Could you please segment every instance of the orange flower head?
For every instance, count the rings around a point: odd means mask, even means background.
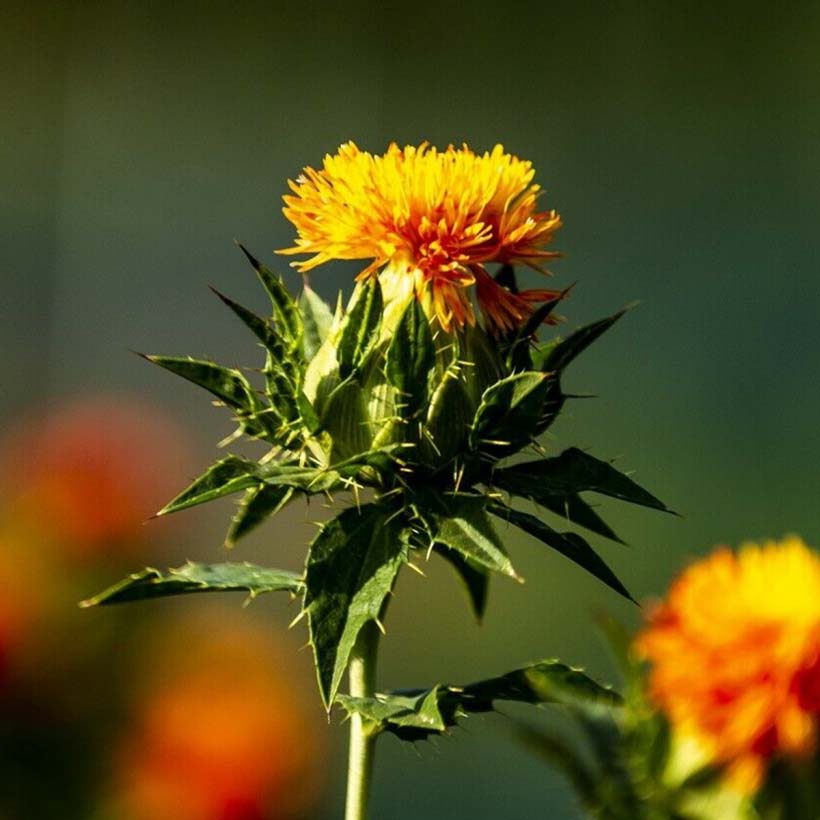
[[[533,182],[533,165],[506,153],[500,144],[479,156],[466,146],[439,151],[426,143],[401,149],[393,142],[384,155],[374,156],[350,142],[341,146],[337,154],[325,157],[321,171],[308,167],[296,181],[288,182],[293,194],[284,196],[284,215],[298,228],[295,246],[279,251],[284,254],[311,254],[309,259],[293,264],[302,273],[333,259],[372,260],[358,278],[379,275],[386,300],[414,293],[430,315],[434,315],[445,330],[476,322],[468,290],[475,284],[479,305],[491,330],[507,331],[521,324],[532,312],[535,303],[559,297],[560,291],[536,290],[514,293],[498,284],[485,269],[486,263],[522,263],[539,270],[541,261],[559,254],[545,249],[562,223],[557,212],[536,210],[541,188]]]
[[[124,735],[111,797],[111,816],[133,820],[281,820],[311,816],[319,790],[317,773],[322,771],[321,737],[302,703],[298,680],[288,677],[280,660],[287,648],[274,641],[264,626],[222,611],[203,616],[183,618],[161,637],[154,636],[131,732]]]
[[[820,558],[797,537],[789,537],[779,543],[743,544],[737,554],[724,547],[688,568],[673,584],[665,601],[652,610],[647,627],[637,640],[636,649],[651,662],[650,693],[678,730],[697,739],[716,762],[727,764],[731,782],[741,791],[751,793],[761,785],[768,761],[775,756],[805,756],[814,750],[820,709]]]

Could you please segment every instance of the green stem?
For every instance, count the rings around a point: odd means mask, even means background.
[[[368,727],[360,714],[354,713],[350,719],[350,732],[347,793],[345,820],[367,820],[369,796],[372,777],[373,763],[377,734]],[[354,697],[372,697],[375,693],[377,651],[380,633],[375,623],[370,622],[361,630],[353,650],[349,665],[349,694]]]

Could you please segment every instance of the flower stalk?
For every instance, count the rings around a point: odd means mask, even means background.
[[[367,820],[377,732],[362,713],[352,713],[350,724],[347,790],[345,820]],[[352,698],[372,698],[376,691],[376,673],[378,646],[380,633],[375,623],[371,621],[361,630],[351,656],[349,668],[349,691]]]

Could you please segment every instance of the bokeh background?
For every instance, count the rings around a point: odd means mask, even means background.
[[[608,517],[632,546],[598,544],[637,598],[656,596],[685,561],[715,545],[796,532],[820,547],[820,287],[820,5],[813,3],[542,3],[244,2],[4,1],[0,29],[0,218],[3,303],[0,411],[5,435],[0,573],[4,590],[2,768],[9,783],[0,802],[1,820],[161,818],[227,820],[342,816],[344,726],[327,723],[315,693],[303,627],[286,628],[296,611],[284,598],[264,598],[243,611],[239,598],[203,598],[96,612],[76,611],[75,601],[142,564],[221,559],[230,502],[181,514],[175,522],[142,523],[162,500],[214,460],[230,424],[198,391],[143,363],[128,350],[212,356],[228,364],[254,364],[258,351],[244,330],[207,290],[208,283],[261,310],[265,300],[232,240],[239,239],[275,269],[287,269],[271,252],[290,243],[292,231],[279,211],[287,180],[347,139],[379,152],[392,140],[505,148],[534,162],[549,205],[564,215],[555,283],[578,283],[565,309],[570,328],[638,299],[642,304],[573,368],[569,386],[598,396],[570,405],[547,446],[581,445],[618,462],[684,516],[680,519],[606,504]],[[383,647],[383,687],[467,681],[555,654],[607,679],[613,672],[591,625],[595,612],[608,611],[633,626],[639,613],[568,563],[528,540],[509,538],[525,586],[496,582],[484,626],[474,624],[457,583],[443,564],[401,579]],[[487,716],[437,742],[413,748],[383,741],[375,782],[374,818],[578,818],[566,784],[518,745],[504,720]],[[293,507],[236,550],[235,556],[298,570],[320,509]],[[311,284],[328,299],[349,288],[355,265],[317,270]],[[213,807],[196,803],[197,783],[220,793]],[[82,530],[97,510],[110,524]]]

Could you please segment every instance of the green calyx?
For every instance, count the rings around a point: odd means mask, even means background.
[[[218,461],[158,513],[164,516],[227,495],[242,494],[225,543],[232,545],[298,497],[348,495],[352,502],[318,532],[309,549],[304,575],[279,587],[302,597],[323,700],[332,706],[358,635],[367,623],[378,622],[402,565],[436,554],[446,558],[463,581],[478,618],[486,607],[488,578],[493,572],[519,579],[496,527],[512,524],[565,556],[622,595],[630,594],[582,535],[561,530],[561,518],[613,540],[618,538],[580,494],[590,491],[664,511],[667,507],[608,463],[574,448],[545,458],[536,441],[556,419],[566,399],[560,384],[565,367],[623,315],[623,311],[554,341],[538,345],[534,335],[556,303],[544,304],[524,327],[504,338],[494,338],[478,325],[447,333],[429,317],[411,294],[399,305],[394,298],[386,307],[378,278],[358,283],[347,306],[333,310],[308,286],[296,300],[278,277],[245,251],[271,303],[270,313],[263,317],[218,293],[220,298],[254,335],[266,354],[260,378],[254,380],[242,371],[194,359],[151,356],[147,359],[205,389],[231,410],[240,434],[262,443],[266,450],[259,459],[229,455]],[[154,575],[139,578],[140,594],[211,588]],[[529,499],[556,517],[551,525],[513,507],[514,498]]]

